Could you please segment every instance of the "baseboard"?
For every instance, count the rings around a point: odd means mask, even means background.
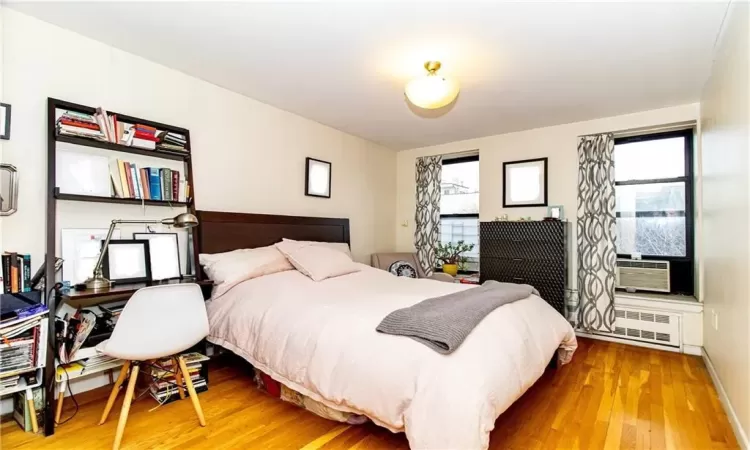
[[[750,450],[750,444],[747,436],[742,428],[738,418],[734,409],[708,355],[703,348],[702,357],[717,391],[718,392],[720,401],[728,417],[736,438],[740,446],[744,450]]]
[[[682,353],[695,356],[702,356],[703,347],[701,346],[691,345],[687,344],[683,344],[683,348]]]

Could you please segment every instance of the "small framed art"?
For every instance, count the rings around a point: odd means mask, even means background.
[[[181,278],[180,260],[179,255],[178,237],[177,233],[133,233],[133,239],[138,240],[149,240],[149,246],[151,277],[152,281],[158,281]]]
[[[103,260],[102,268],[104,277],[115,283],[135,283],[151,281],[151,273],[149,244],[149,240],[111,240],[106,250],[105,256]]]
[[[305,182],[305,195],[314,197],[331,198],[331,181],[332,163],[307,157],[306,159]]]
[[[563,206],[559,206],[557,205],[555,206],[548,206],[547,210],[547,214],[546,218],[548,219],[555,220],[564,220],[564,210]]]
[[[537,159],[532,159],[508,162],[503,162],[503,172],[504,176],[503,189],[503,207],[528,207],[547,206],[547,174],[548,158],[539,158]]]
[[[0,103],[0,139],[9,140],[10,138],[11,116],[11,105],[4,103]]]

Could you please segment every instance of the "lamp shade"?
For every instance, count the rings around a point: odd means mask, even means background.
[[[457,96],[460,89],[458,83],[448,78],[441,76],[436,73],[440,66],[440,62],[426,62],[425,67],[429,73],[425,76],[412,80],[406,85],[405,94],[409,101],[420,108],[429,109],[435,109],[443,107],[451,103]]]
[[[196,216],[190,213],[182,213],[171,219],[165,219],[162,223],[166,225],[170,225],[176,228],[192,228],[198,225],[198,220]]]

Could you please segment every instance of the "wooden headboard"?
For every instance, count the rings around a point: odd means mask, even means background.
[[[268,246],[286,239],[350,243],[349,219],[238,213],[203,211],[195,212],[200,224],[193,232],[195,263],[194,267],[199,268],[198,253],[219,253],[244,248],[254,248]],[[199,279],[203,279],[202,270],[197,270]]]

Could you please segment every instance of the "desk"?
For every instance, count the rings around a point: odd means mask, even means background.
[[[161,282],[143,283],[136,283],[115,285],[108,289],[100,290],[87,289],[81,290],[71,289],[68,293],[64,293],[57,298],[56,304],[60,305],[64,302],[76,308],[82,308],[94,306],[104,302],[129,299],[135,292],[144,287],[177,284],[199,284],[205,300],[210,298],[213,281],[200,281],[184,279],[185,280],[173,280]],[[57,369],[61,364],[56,360],[54,378],[58,395],[55,413],[55,423],[60,421],[65,390],[69,381],[91,375],[109,372],[110,382],[114,382],[111,370],[120,368],[124,362],[120,359],[81,374],[63,377],[58,374]],[[82,347],[73,356],[68,363],[79,361],[92,357],[97,354],[94,347]]]

